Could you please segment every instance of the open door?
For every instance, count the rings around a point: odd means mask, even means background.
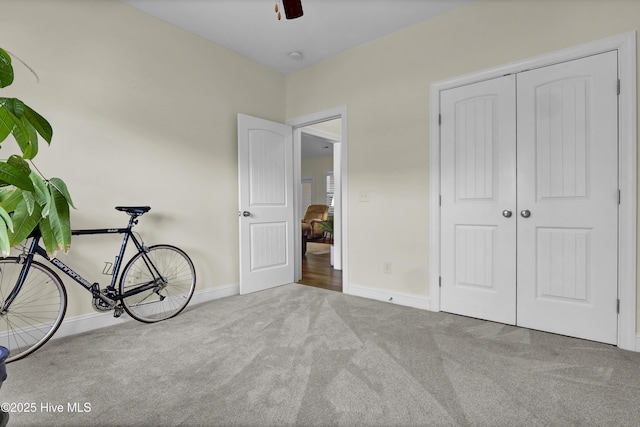
[[[239,215],[240,243],[240,294],[245,294],[294,282],[294,240],[293,153],[293,131],[291,126],[240,114],[238,120]]]

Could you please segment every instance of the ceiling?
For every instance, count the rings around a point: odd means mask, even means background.
[[[277,0],[121,0],[125,3],[283,73],[291,73],[345,51],[469,3],[474,0],[301,0],[304,13],[302,17],[291,20],[278,20],[274,9]],[[301,52],[302,59],[291,59],[290,52]]]
[[[333,141],[324,138],[320,136],[303,132],[301,136],[301,159],[305,159],[315,157],[322,157],[333,156]]]

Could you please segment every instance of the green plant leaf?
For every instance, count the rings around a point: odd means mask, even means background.
[[[27,159],[33,159],[37,155],[38,151],[38,135],[36,130],[30,122],[26,119],[26,115],[22,117],[23,124],[24,124],[27,131],[28,139],[28,143],[26,147],[23,151],[23,156]]]
[[[8,86],[12,83],[14,79],[14,75],[13,68],[11,64],[11,58],[9,54],[4,50],[0,48],[0,88]]]
[[[22,194],[27,207],[28,214],[30,215],[33,213],[35,205],[40,206],[39,204],[36,204],[34,193],[27,191],[23,191]]]
[[[21,170],[27,174],[31,174],[31,169],[29,165],[24,159],[23,157],[16,155],[11,155],[7,161],[7,163],[8,163],[16,167]]]
[[[39,223],[39,227],[45,249],[47,253],[50,257],[54,257],[58,249],[58,244],[52,231],[50,223],[48,216],[47,218],[42,218]]]
[[[57,247],[66,253],[70,247],[71,239],[70,219],[69,210],[69,205],[64,195],[53,185],[49,185],[50,192],[52,201],[48,217],[52,232],[57,243]]]
[[[25,110],[26,106],[25,105],[22,101],[16,98],[10,98],[11,102],[8,106],[11,110],[15,116],[16,118],[20,119],[23,117]]]
[[[0,180],[5,183],[15,186],[24,190],[30,191],[34,191],[33,183],[31,181],[28,174],[25,173],[20,169],[8,163],[4,162],[0,162]]]
[[[0,253],[3,258],[9,256],[11,246],[9,242],[9,239],[7,227],[4,221],[0,221]]]
[[[51,185],[57,189],[65,198],[68,204],[69,205],[75,209],[75,207],[72,201],[70,194],[66,185],[62,179],[53,177],[49,181],[50,185]]]
[[[14,187],[8,188],[0,188],[0,207],[4,208],[8,212],[13,212],[16,208],[19,202],[23,200],[22,195],[22,190]]]
[[[24,106],[25,104],[15,98],[2,98],[2,109],[5,110],[7,123],[3,126],[9,126],[12,122],[11,132],[23,153],[26,151],[30,151],[29,145],[30,141],[29,131],[25,120],[23,120]]]
[[[18,118],[14,116],[14,126],[12,133],[23,154],[24,158],[29,159],[33,159],[37,153],[37,134],[35,130],[24,117]]]
[[[28,130],[24,124],[21,120],[16,120],[14,123],[14,127],[12,131],[12,134],[17,143],[25,158],[31,159],[32,157],[30,155],[32,151],[31,147],[29,134]]]
[[[30,159],[34,158],[38,151],[38,132],[50,143],[52,132],[51,128],[47,121],[20,100],[16,98],[0,98],[1,109],[4,110],[4,123],[0,122],[0,137],[4,136],[3,140],[7,137],[4,134],[9,127],[25,158]]]
[[[13,232],[13,222],[11,217],[7,211],[4,208],[0,207],[0,216],[6,225],[7,229]]]
[[[5,107],[5,100],[8,98],[0,98],[0,141],[4,141],[14,128],[15,122],[13,114]]]
[[[16,207],[12,217],[13,223],[13,232],[9,234],[9,241],[11,246],[15,246],[25,240],[39,223],[41,219],[41,209],[38,204],[34,205],[32,213],[30,213],[24,198]]]
[[[28,121],[41,136],[50,144],[52,139],[52,135],[53,131],[51,126],[47,120],[35,111],[29,107],[25,105],[25,117]]]
[[[36,202],[42,207],[42,217],[47,217],[49,213],[51,201],[51,196],[46,184],[42,178],[35,172],[31,172],[30,177],[35,189],[34,194]]]

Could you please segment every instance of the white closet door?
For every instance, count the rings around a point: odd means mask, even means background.
[[[585,58],[521,73],[517,77],[518,139],[518,266],[517,325],[608,343],[617,343],[617,224],[618,206],[617,53],[613,51]]]
[[[515,324],[516,260],[516,199],[515,140],[516,136],[515,97],[515,76],[507,76],[501,78],[444,91],[441,100],[441,206],[441,279],[441,310],[511,324]]]

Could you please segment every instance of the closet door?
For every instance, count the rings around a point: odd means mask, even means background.
[[[521,73],[517,75],[518,143],[517,173],[518,185],[518,262],[517,325],[608,343],[617,343],[617,220],[618,210],[617,53],[613,51],[585,58]]]
[[[516,158],[515,75],[443,91],[441,104],[441,310],[511,324],[515,324],[516,260]]]

